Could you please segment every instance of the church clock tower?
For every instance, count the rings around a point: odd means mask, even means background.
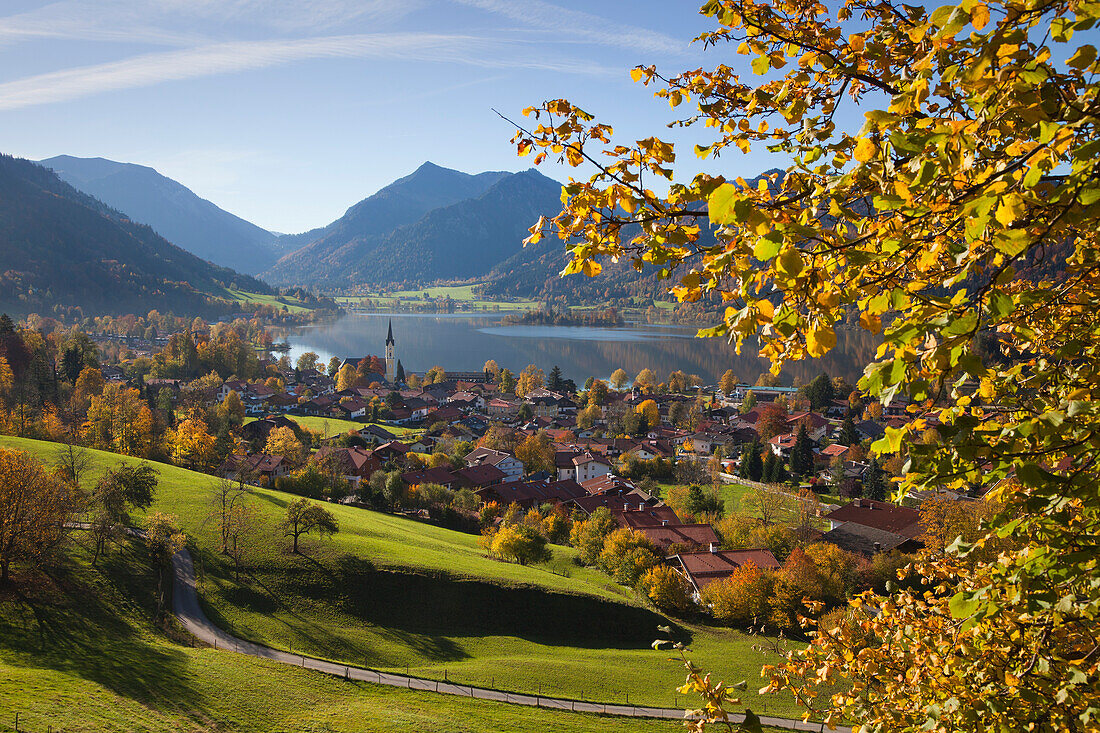
[[[392,319],[389,324],[388,332],[385,344],[385,356],[386,380],[393,385],[396,377],[396,368],[397,360],[395,354],[395,343],[392,332]]]

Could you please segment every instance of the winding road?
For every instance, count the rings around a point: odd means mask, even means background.
[[[173,557],[174,584],[173,589],[173,612],[187,631],[200,640],[219,649],[231,651],[345,678],[390,686],[550,709],[641,718],[684,719],[684,710],[598,703],[520,694],[389,673],[331,662],[278,650],[236,638],[225,632],[209,621],[200,606],[196,590],[193,560],[185,548]],[[803,731],[826,731],[822,724],[790,719],[761,716],[760,721],[764,725]],[[850,728],[837,726],[839,733],[852,733]],[[743,715],[730,716],[739,723]]]

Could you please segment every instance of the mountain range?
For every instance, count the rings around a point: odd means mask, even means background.
[[[77,158],[70,155],[60,155],[39,162],[56,173],[64,181],[74,188],[96,198],[141,224],[147,224],[168,241],[218,265],[254,275],[270,267],[282,253],[277,248],[276,235],[220,208],[177,181],[162,175],[149,167],[99,158]]]
[[[556,212],[560,207],[560,184],[532,170],[517,173],[488,172],[472,175],[427,163],[348,209],[344,216],[325,227],[295,238],[305,245],[285,256],[261,275],[272,284],[346,287],[363,284],[408,284],[481,277],[518,250],[528,228],[540,215]]]
[[[136,223],[128,216],[63,182],[53,171],[31,161],[0,155],[0,310],[16,313],[38,312],[43,314],[77,308],[90,313],[142,313],[151,309],[198,314],[227,312],[235,306],[227,297],[226,288],[234,286],[257,293],[272,293],[269,286],[251,277],[214,265],[165,240],[147,225]]]

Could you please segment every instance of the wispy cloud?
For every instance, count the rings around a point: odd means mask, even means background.
[[[583,61],[542,58],[527,49],[520,49],[505,41],[471,36],[416,33],[394,33],[316,37],[308,39],[230,42],[182,50],[144,54],[119,61],[47,73],[0,84],[0,110],[11,110],[36,105],[59,102],[110,91],[155,85],[164,82],[259,69],[310,59],[331,58],[374,58],[459,64],[490,68],[525,68],[586,75],[611,75],[613,70]]]
[[[551,29],[567,39],[580,38],[606,46],[636,50],[646,53],[682,55],[687,52],[687,44],[682,40],[649,29],[617,23],[593,14],[567,9],[539,0],[453,0],[459,4],[491,12],[539,29]]]
[[[392,23],[420,8],[424,0],[61,0],[27,12],[0,17],[0,43],[52,38],[187,46],[208,43],[218,34],[238,25],[250,30],[265,29],[285,33],[320,32],[348,24],[368,22],[376,26]]]

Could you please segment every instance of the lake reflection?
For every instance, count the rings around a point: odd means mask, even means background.
[[[322,358],[382,355],[388,323],[392,320],[397,355],[407,371],[422,372],[436,365],[455,371],[479,371],[488,358],[517,373],[531,362],[546,371],[558,364],[565,376],[581,383],[589,376],[605,378],[620,366],[632,377],[645,367],[651,368],[662,379],[677,369],[700,376],[710,384],[731,367],[741,380],[753,381],[769,364],[746,347],[740,357],[722,339],[697,339],[693,327],[635,324],[617,328],[559,326],[501,326],[499,316],[459,314],[352,314],[330,323],[285,332],[290,343],[292,360],[305,351],[316,351]],[[863,331],[838,330],[838,347],[823,359],[793,364],[784,370],[784,383],[807,382],[823,370],[854,384],[876,349],[875,337]]]

